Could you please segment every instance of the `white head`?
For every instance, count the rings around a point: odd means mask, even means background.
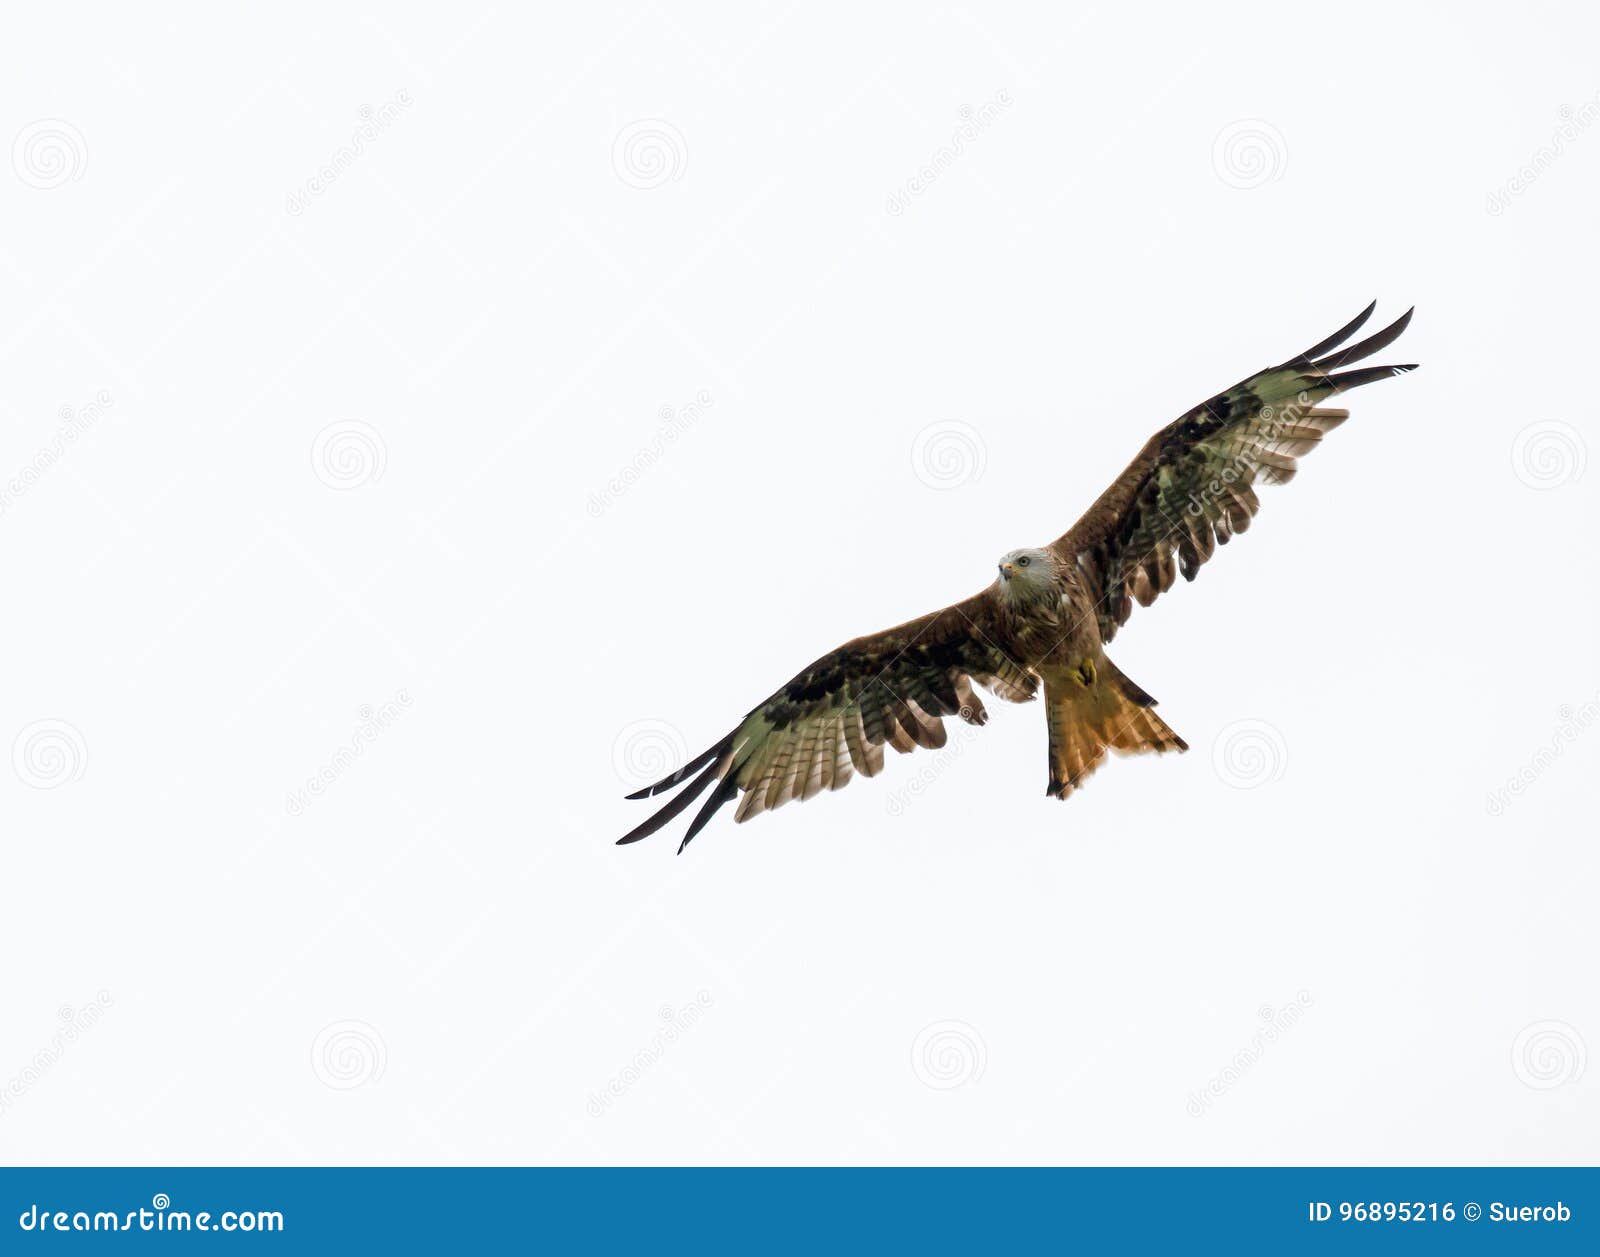
[[[1055,558],[1049,551],[1035,548],[1024,548],[1007,553],[1000,561],[998,583],[1002,595],[1015,602],[1034,602],[1050,600],[1058,596],[1056,588],[1057,571]]]

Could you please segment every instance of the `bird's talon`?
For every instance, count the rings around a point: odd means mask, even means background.
[[[1085,658],[1075,672],[1075,678],[1081,686],[1087,688],[1093,685],[1098,677],[1093,660]]]

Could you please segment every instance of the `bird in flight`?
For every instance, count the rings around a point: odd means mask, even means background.
[[[739,796],[735,822],[882,771],[885,743],[902,753],[945,745],[947,715],[980,726],[988,719],[975,687],[1012,702],[1028,702],[1043,692],[1048,734],[1048,795],[1064,799],[1080,786],[1110,750],[1124,753],[1184,751],[1188,745],[1154,712],[1155,700],[1117,668],[1104,651],[1137,602],[1147,607],[1181,575],[1191,581],[1216,548],[1247,529],[1259,506],[1255,485],[1288,483],[1300,458],[1350,414],[1321,404],[1355,387],[1413,370],[1416,364],[1343,369],[1386,348],[1406,329],[1412,311],[1370,337],[1340,349],[1370,319],[1375,302],[1337,332],[1293,358],[1248,377],[1164,426],[1071,529],[1045,547],[1014,550],[1001,557],[995,582],[973,597],[887,630],[852,640],[807,667],[751,710],[733,731],[664,779],[627,797],[640,800],[683,787],[666,805],[618,841],[626,845],[654,834],[711,789],[678,848],[680,853],[723,806]]]

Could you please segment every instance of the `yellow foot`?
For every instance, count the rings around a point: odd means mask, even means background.
[[[1097,672],[1093,660],[1089,658],[1085,658],[1075,671],[1074,676],[1078,683],[1085,688],[1091,687],[1097,679]]]

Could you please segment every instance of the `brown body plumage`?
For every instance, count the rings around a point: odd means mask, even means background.
[[[1147,607],[1181,575],[1190,581],[1216,548],[1247,529],[1259,506],[1254,485],[1285,483],[1296,473],[1296,460],[1349,415],[1320,403],[1353,387],[1413,369],[1412,365],[1340,371],[1389,345],[1408,324],[1411,312],[1364,341],[1338,350],[1371,316],[1371,305],[1351,323],[1299,356],[1249,377],[1162,428],[1074,526],[1047,547],[1007,554],[995,583],[972,598],[888,630],[853,640],[818,660],[750,712],[732,733],[668,777],[628,797],[646,798],[683,785],[683,792],[620,841],[628,844],[655,832],[711,789],[680,846],[680,852],[721,807],[740,795],[735,821],[881,771],[885,743],[900,752],[944,746],[948,715],[980,726],[988,718],[973,685],[1019,703],[1044,693],[1049,739],[1049,794],[1065,798],[1094,770],[1108,752],[1186,750],[1186,745],[1152,709],[1155,701],[1122,673],[1103,651],[1136,602]]]

